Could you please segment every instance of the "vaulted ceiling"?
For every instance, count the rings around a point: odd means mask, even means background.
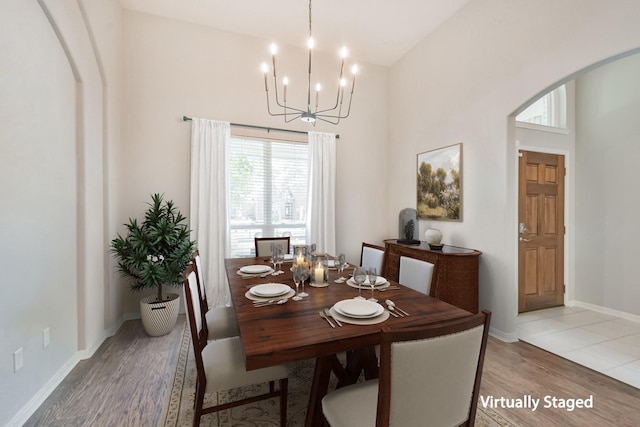
[[[317,49],[329,52],[336,52],[344,45],[348,47],[351,56],[357,60],[385,66],[391,65],[470,0],[315,0],[312,4],[312,27]],[[308,35],[308,17],[309,5],[307,0],[119,0],[124,8],[212,27],[226,31],[259,37],[282,45],[305,46]]]

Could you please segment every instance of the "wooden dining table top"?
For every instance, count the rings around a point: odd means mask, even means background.
[[[410,315],[398,318],[391,316],[383,322],[371,325],[358,325],[342,322],[343,326],[333,328],[319,315],[319,311],[332,306],[339,301],[356,297],[359,290],[344,283],[333,283],[340,276],[336,270],[329,270],[329,287],[312,287],[307,283],[304,290],[310,295],[300,301],[288,300],[285,304],[254,307],[253,301],[245,296],[251,286],[264,283],[282,283],[295,288],[290,269],[291,261],[282,265],[283,274],[275,276],[244,278],[237,273],[242,266],[262,264],[270,265],[266,258],[253,258],[231,258],[224,260],[232,301],[236,312],[241,340],[244,348],[246,370],[251,370],[295,361],[332,355],[341,352],[379,344],[381,327],[401,328],[429,324],[469,316],[469,312],[404,286],[392,282],[398,289],[375,292],[376,297],[385,308],[384,300],[388,298]],[[348,267],[341,276],[348,277],[354,267]],[[362,289],[362,296],[369,297],[371,293],[370,289]]]

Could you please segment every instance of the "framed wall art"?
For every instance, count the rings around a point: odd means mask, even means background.
[[[418,154],[417,159],[417,215],[419,219],[462,221],[462,143],[453,145]]]

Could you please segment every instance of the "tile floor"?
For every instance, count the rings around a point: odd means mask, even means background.
[[[640,323],[627,320],[578,307],[557,307],[518,315],[516,328],[519,339],[631,385],[640,389]]]

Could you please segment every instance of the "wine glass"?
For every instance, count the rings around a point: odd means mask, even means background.
[[[274,267],[273,268],[275,272],[277,269],[277,251],[278,247],[275,243],[271,243],[270,245],[271,255],[272,253],[271,262],[272,262]]]
[[[368,301],[375,302],[379,301],[374,297],[374,291],[377,278],[377,271],[375,267],[373,267],[368,270],[368,277],[370,286],[372,291],[371,298],[368,299]]]
[[[299,295],[301,297],[305,297],[309,295],[309,294],[305,292],[304,287],[304,283],[309,277],[309,267],[306,265],[302,265],[301,268],[302,291]]]
[[[358,266],[354,268],[353,279],[356,284],[357,284],[358,288],[358,296],[353,299],[364,299],[361,295],[361,289],[363,285],[366,280],[367,276],[366,271],[360,266]]]
[[[346,265],[345,256],[342,252],[341,254],[339,254],[335,262],[338,273],[342,276],[344,269]],[[345,278],[341,277],[341,280]]]
[[[299,287],[302,276],[302,266],[298,265],[297,264],[294,268],[293,273],[293,278],[296,288],[296,295],[292,298],[294,301],[298,301],[302,300],[302,298],[299,293]]]

